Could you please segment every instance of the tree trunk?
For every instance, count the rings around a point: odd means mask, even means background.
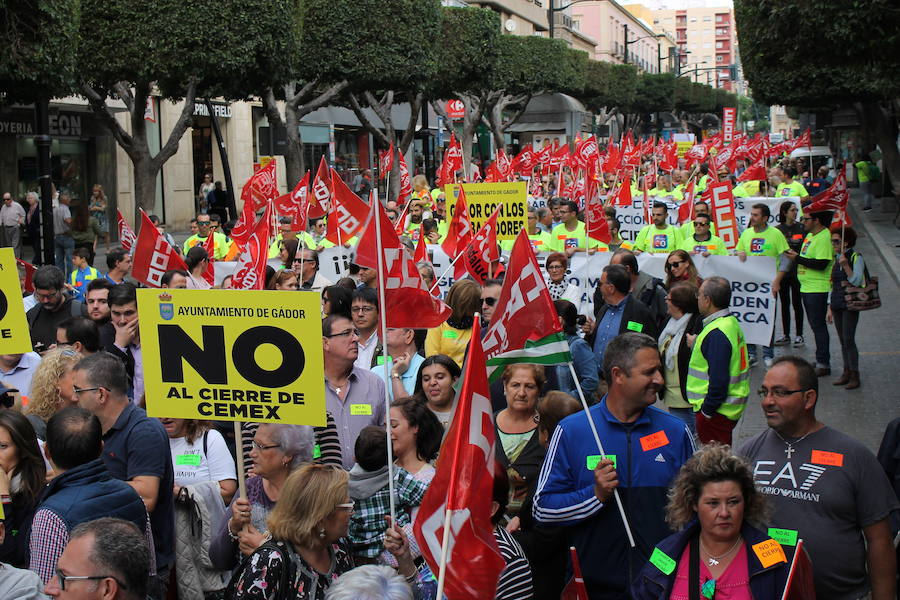
[[[489,97],[485,111],[488,123],[490,127],[495,148],[506,150],[505,133],[507,129],[519,119],[524,112],[532,95],[513,96],[499,93],[494,93]],[[504,113],[511,106],[518,105],[518,109],[510,118],[504,119]]]
[[[893,186],[891,192],[895,198],[900,198],[900,153],[897,146],[897,122],[880,103],[871,101],[854,104],[867,133],[877,142],[882,154],[883,166]]]
[[[134,188],[135,198],[151,199],[142,203],[135,202],[133,220],[134,226],[136,233],[142,221],[140,214],[141,206],[149,214],[154,211],[156,194],[157,180],[159,169],[155,168],[148,152],[145,156],[137,158],[132,160],[134,175]]]

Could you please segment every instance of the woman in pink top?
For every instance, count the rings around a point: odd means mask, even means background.
[[[631,596],[636,600],[780,600],[784,591],[794,547],[779,544],[765,533],[764,521],[766,509],[764,496],[755,488],[749,463],[733,454],[728,446],[710,444],[698,451],[682,468],[669,493],[667,520],[672,527],[681,530],[661,541],[653,550],[650,559],[633,583]]]

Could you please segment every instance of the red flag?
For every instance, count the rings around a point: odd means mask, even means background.
[[[231,289],[260,290],[265,288],[266,261],[267,261],[269,242],[272,232],[273,207],[271,203],[266,206],[266,210],[256,223],[238,260],[239,264],[231,283]]]
[[[491,265],[499,261],[500,255],[496,232],[498,215],[503,205],[501,204],[484,223],[466,248],[464,260],[466,268],[475,281],[482,285],[491,275]]]
[[[304,231],[307,226],[309,177],[311,177],[308,170],[303,178],[299,181],[291,193],[280,196],[275,200],[275,208],[277,213],[282,216],[286,216],[291,218],[291,230],[297,232]]]
[[[790,569],[785,587],[785,591],[782,597],[785,600],[814,600],[816,597],[813,574],[812,564],[805,550],[803,539],[799,539],[791,563]]]
[[[495,160],[493,164],[495,167],[497,172],[501,178],[499,181],[508,181],[512,180],[513,173],[512,164],[510,159],[502,148],[499,148],[495,154]]]
[[[577,143],[573,157],[581,168],[585,168],[594,163],[599,155],[599,149],[596,138],[592,136],[584,140]]]
[[[215,269],[214,267],[216,248],[215,232],[211,232],[206,239],[203,246],[208,255],[208,265],[206,270],[203,275],[204,280],[212,287],[215,283]]]
[[[685,157],[688,167],[696,163],[702,162],[707,157],[708,148],[702,144],[695,144],[686,152]]]
[[[570,546],[570,555],[573,571],[573,577],[566,586],[563,591],[560,600],[589,600],[589,598],[584,581],[576,549]]]
[[[693,201],[688,199],[686,195],[685,198],[678,208],[678,223],[682,224],[687,222],[693,218]]]
[[[497,161],[493,161],[487,168],[484,180],[485,183],[500,182],[505,180],[499,171],[496,165]]]
[[[120,210],[117,209],[117,220],[120,243],[124,250],[130,252],[136,240],[136,237],[133,230],[128,225]]]
[[[364,231],[361,235],[354,262],[361,266],[377,270],[379,285],[385,285],[385,313],[388,327],[407,328],[426,328],[437,327],[449,317],[452,311],[447,305],[432,295],[422,280],[414,261],[400,241],[384,211],[381,203],[373,193],[371,201],[372,209]],[[373,218],[380,218],[381,254],[378,253],[378,232]]]
[[[445,596],[454,600],[481,600],[495,596],[498,579],[505,564],[494,537],[490,518],[496,443],[484,355],[480,339],[479,324],[476,318],[454,419],[443,443],[435,475],[421,504],[413,529],[422,554],[435,576],[439,576],[445,517],[449,510],[451,524],[445,575]]]
[[[761,156],[758,161],[747,167],[741,175],[737,177],[737,181],[743,182],[748,181],[764,181],[767,179],[766,158]]]
[[[645,218],[647,225],[651,225],[653,223],[652,214],[652,203],[649,198],[648,185],[648,179],[645,175],[642,179],[642,199],[644,207]]]
[[[400,187],[398,201],[401,205],[407,203],[411,197],[413,192],[409,170],[402,151],[399,155]]]
[[[611,142],[607,148],[608,159],[604,169],[608,172],[613,172],[618,171],[621,166],[621,162],[622,154],[616,144]]]
[[[379,151],[379,178],[384,180],[393,168],[394,152],[394,146],[391,142],[389,149],[386,151]]]
[[[312,193],[309,197],[309,204],[308,217],[317,218],[324,216],[328,212],[329,204],[332,194],[332,182],[330,169],[323,154],[320,160],[316,175],[313,180],[312,189]]]
[[[252,227],[256,220],[255,210],[253,206],[252,202],[244,202],[241,213],[236,223],[231,232],[231,239],[240,246],[244,246],[252,232]]]
[[[526,144],[515,158],[514,157],[511,163],[511,169],[522,174],[527,175],[531,174],[537,162],[537,156],[531,144]]]
[[[678,165],[677,143],[673,142],[664,146],[662,152],[663,157],[658,166],[660,170],[671,171],[677,169]]]
[[[463,168],[462,147],[457,141],[452,131],[449,144],[444,154],[439,172],[438,183],[441,187],[454,182],[456,173]]]
[[[364,201],[351,191],[338,174],[332,168],[331,172],[332,182],[332,198],[327,225],[326,239],[334,244],[345,243],[362,230],[369,215],[369,208]]]
[[[612,199],[611,204],[621,206],[631,206],[633,202],[631,191],[630,179],[626,177],[624,180],[620,180],[619,187],[612,195]]]
[[[847,206],[849,199],[846,183],[845,169],[843,166],[838,172],[834,182],[829,188],[812,197],[812,202],[803,210],[807,214],[820,211],[846,211]]]
[[[182,258],[171,246],[153,224],[145,212],[141,209],[141,225],[135,246],[133,261],[132,276],[140,282],[151,287],[160,287],[162,275],[167,271],[176,269],[189,271]]]
[[[23,266],[25,272],[25,276],[23,284],[23,291],[27,293],[34,293],[33,276],[37,268],[37,267],[21,259],[17,258],[17,263]]]
[[[729,250],[735,249],[738,239],[737,220],[735,214],[734,199],[730,183],[726,182],[710,182],[702,198],[707,202],[714,219],[717,233]]]
[[[417,264],[424,261],[429,262],[428,258],[426,242],[426,237],[423,226],[420,226],[419,236],[416,245],[413,259]]]
[[[802,147],[807,147],[811,148],[811,133],[808,127],[803,134],[790,142],[791,150],[792,151]]]
[[[276,170],[276,161],[272,160],[265,166],[256,171],[249,179],[242,189],[241,198],[245,205],[250,202],[254,210],[259,210],[269,202],[278,197]]]
[[[445,239],[440,246],[451,260],[456,258],[471,242],[473,233],[465,199],[465,193],[462,186],[458,186],[456,189],[458,193],[457,201],[454,207],[454,211],[451,219]]]
[[[585,210],[586,218],[586,235],[592,239],[608,244],[612,241],[609,225],[605,214],[602,200],[598,197],[588,197],[586,200],[586,206]]]
[[[501,293],[483,341],[485,355],[488,359],[508,351],[526,348],[527,342],[541,339],[554,334],[561,334],[561,327],[545,281],[536,260],[526,229],[522,228],[511,251]]]

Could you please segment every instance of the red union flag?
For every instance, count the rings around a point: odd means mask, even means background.
[[[830,187],[818,194],[812,197],[812,202],[804,209],[804,213],[809,214],[820,211],[846,211],[847,205],[849,200],[849,196],[846,185],[846,180],[845,169],[843,166],[838,172],[834,182]]]
[[[379,178],[384,180],[393,168],[394,152],[394,146],[392,142],[387,151],[379,151]]]
[[[766,160],[764,156],[761,156],[759,160],[745,169],[737,179],[737,181],[743,182],[748,181],[764,181],[767,179]]]
[[[266,206],[266,210],[256,223],[238,260],[239,264],[232,281],[231,289],[262,290],[265,286],[265,276],[269,242],[271,235],[273,212],[271,203]]]
[[[332,193],[331,173],[323,155],[320,160],[317,172],[314,178],[311,193],[309,197],[309,206],[308,217],[317,218],[324,216],[327,212]]]
[[[464,191],[462,186],[457,186],[458,196],[445,240],[441,244],[443,250],[451,259],[455,259],[468,245],[472,241],[473,232],[467,208]]]
[[[404,204],[411,198],[413,191],[411,183],[411,178],[405,158],[402,152],[399,154],[400,188],[398,200],[399,204]]]
[[[305,231],[307,224],[307,217],[308,209],[307,198],[308,194],[310,173],[307,171],[304,177],[300,180],[291,193],[280,196],[275,200],[275,208],[277,213],[282,216],[286,216],[291,218],[291,230],[296,232]]]
[[[212,287],[215,283],[215,268],[214,266],[216,250],[215,232],[211,232],[207,237],[203,245],[208,255],[208,263],[207,268],[203,274],[204,280]]]
[[[736,117],[736,108],[732,107],[723,107],[723,118],[722,139],[724,143],[728,143],[733,142]]]
[[[444,594],[454,600],[481,600],[495,597],[499,576],[505,565],[492,531],[491,510],[496,443],[484,355],[480,341],[479,323],[476,318],[454,419],[443,443],[435,475],[421,504],[413,529],[423,556],[435,575],[439,576],[443,537],[448,534]],[[450,532],[445,531],[445,518],[449,510]]]
[[[34,293],[33,276],[37,268],[32,264],[17,258],[16,262],[23,267],[25,274],[23,284],[23,290],[27,293]]]
[[[737,221],[735,215],[734,199],[729,182],[711,182],[703,196],[709,205],[714,218],[717,233],[729,250],[733,250],[737,244],[738,236]]]
[[[585,140],[577,142],[573,159],[581,168],[585,168],[594,163],[599,155],[599,150],[596,138],[590,137]]]
[[[189,271],[183,260],[155,227],[145,212],[141,210],[141,225],[135,246],[133,261],[132,276],[140,282],[151,287],[160,287],[162,275],[169,270],[177,269]]]
[[[372,209],[364,231],[361,236],[354,261],[357,265],[377,270],[379,285],[385,285],[385,313],[388,327],[405,328],[424,328],[437,327],[451,315],[451,308],[433,296],[422,280],[415,263],[400,241],[384,211],[381,203],[373,193],[370,201]],[[378,252],[378,232],[374,218],[380,219],[381,253]]]
[[[506,153],[503,149],[497,149],[495,155],[496,159],[492,164],[501,178],[500,181],[507,181],[511,180],[513,173],[512,162]]]
[[[276,172],[276,161],[272,160],[264,167],[256,171],[250,178],[244,186],[241,193],[241,198],[244,204],[250,203],[256,211],[267,204],[267,202],[272,201],[278,196]]]
[[[333,198],[330,209],[327,227],[326,239],[334,244],[345,244],[362,230],[369,215],[369,207],[355,194],[347,186],[336,172],[332,168],[332,178]]]
[[[486,220],[474,237],[472,241],[466,248],[463,260],[470,275],[481,285],[488,279],[490,274],[491,264],[499,261],[500,255],[496,232],[499,213],[503,205],[501,203],[490,217]]]
[[[130,252],[136,240],[136,237],[132,229],[128,226],[127,222],[119,210],[117,208],[117,222],[120,242],[123,249]]]
[[[585,212],[586,216],[587,236],[593,239],[609,244],[612,240],[608,222],[605,214],[602,200],[598,197],[587,197]]]
[[[511,163],[511,169],[515,171],[526,175],[530,175],[536,165],[538,158],[531,144],[526,144],[518,154],[513,159]]]

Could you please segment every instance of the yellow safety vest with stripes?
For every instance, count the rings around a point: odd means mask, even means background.
[[[706,397],[709,386],[709,364],[701,349],[705,337],[715,329],[721,330],[732,346],[732,350],[729,365],[729,382],[726,399],[717,412],[734,421],[739,420],[745,408],[750,389],[750,376],[746,342],[738,321],[732,314],[715,319],[704,328],[695,341],[689,363],[686,386],[687,398],[694,408],[695,412],[699,411]]]

